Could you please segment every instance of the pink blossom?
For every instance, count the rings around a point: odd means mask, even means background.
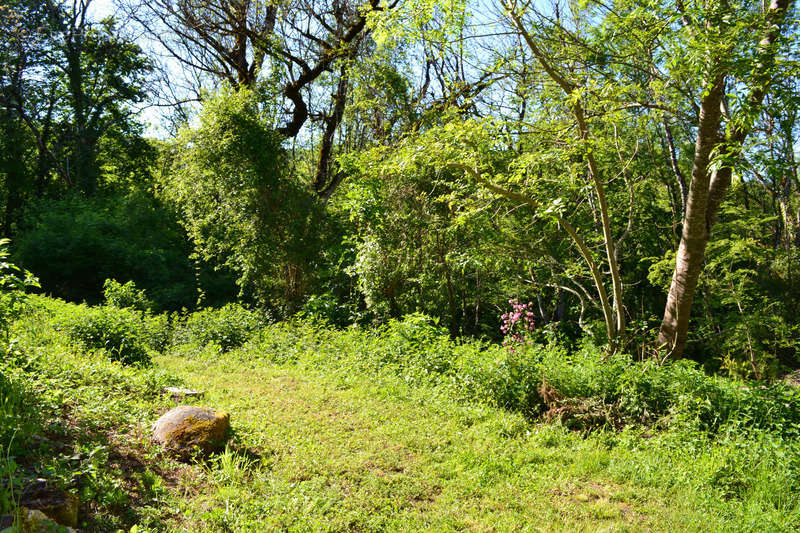
[[[535,314],[532,310],[533,306],[533,302],[521,303],[514,299],[509,299],[509,303],[512,309],[508,312],[503,313],[501,316],[502,323],[500,329],[504,336],[503,346],[507,348],[510,354],[514,354],[516,346],[533,344],[529,334],[535,330]]]

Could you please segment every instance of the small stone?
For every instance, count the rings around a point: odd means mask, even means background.
[[[170,451],[183,458],[187,458],[197,451],[207,454],[220,450],[226,442],[230,426],[230,418],[227,412],[218,412],[208,408],[193,406],[179,406],[166,413],[156,421],[153,427],[153,439]]]
[[[166,387],[164,390],[165,392],[170,394],[175,400],[180,400],[184,399],[188,397],[199,397],[203,395],[203,392],[185,388],[177,387]]]

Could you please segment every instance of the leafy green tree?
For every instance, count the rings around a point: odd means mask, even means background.
[[[60,1],[32,2],[16,0],[1,14],[0,22],[8,31],[9,39],[3,43],[0,53],[0,83],[2,87],[2,102],[29,130],[39,150],[38,180],[42,182],[49,171],[55,171],[64,185],[77,188],[87,194],[96,193],[100,180],[99,143],[109,131],[129,129],[134,113],[132,106],[141,102],[145,95],[145,80],[152,67],[139,46],[123,35],[112,17],[97,22],[90,17],[91,0],[70,3]],[[44,187],[37,185],[40,196]]]
[[[685,347],[694,295],[702,269],[711,229],[715,223],[745,141],[752,131],[753,117],[758,115],[775,73],[776,60],[782,41],[787,15],[793,4],[790,0],[774,0],[768,5],[748,5],[734,6],[727,4],[691,7],[684,15],[693,40],[694,53],[701,53],[705,60],[699,65],[702,93],[697,105],[699,112],[694,159],[680,246],[676,258],[676,265],[659,334],[658,343],[668,348],[674,357],[681,357]],[[737,114],[722,113],[726,104],[726,86],[739,83],[742,95]],[[724,122],[726,131],[720,132]]]
[[[184,129],[175,142],[172,167],[162,190],[180,210],[184,224],[198,255],[204,259],[224,264],[237,273],[242,290],[252,291],[264,303],[294,306],[301,301],[308,287],[311,266],[319,249],[319,211],[315,197],[291,173],[282,144],[283,137],[270,127],[270,119],[259,110],[256,96],[250,91],[242,89],[236,91],[223,91],[207,100],[197,120],[197,126]]]
[[[67,123],[74,180],[79,189],[90,195],[97,190],[99,180],[98,143],[110,128],[125,124],[132,116],[130,105],[141,101],[145,93],[144,77],[150,70],[150,63],[136,44],[121,36],[112,17],[93,25],[87,22],[88,1],[82,10],[70,9],[63,6],[52,6],[58,13],[58,50],[62,56],[67,88],[66,101],[70,112]]]

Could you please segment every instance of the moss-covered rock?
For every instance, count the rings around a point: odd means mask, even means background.
[[[28,509],[40,511],[49,518],[65,526],[76,527],[78,523],[79,500],[77,496],[53,486],[43,479],[37,479],[23,488],[20,505]]]
[[[21,508],[21,525],[20,529],[21,533],[75,533],[75,529],[59,524],[49,518],[41,510],[33,510],[25,508]]]
[[[229,414],[225,412],[218,412],[212,409],[195,406],[179,406],[164,414],[153,426],[153,436],[156,441],[173,453],[183,458],[187,458],[196,453],[206,454],[214,452],[224,447],[230,428]]]

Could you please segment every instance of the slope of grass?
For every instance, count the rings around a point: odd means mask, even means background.
[[[658,378],[682,381],[660,389],[656,379],[632,379],[629,374],[655,371],[612,361],[593,366],[588,355],[571,358],[559,351],[533,365],[505,361],[497,348],[479,344],[456,346],[415,317],[384,332],[353,330],[337,331],[303,322],[264,326],[244,345],[226,352],[217,343],[201,344],[184,334],[172,336],[181,341],[160,353],[150,350],[151,366],[134,367],[111,361],[103,349],[89,351],[57,328],[80,307],[36,298],[34,310],[15,326],[16,347],[3,363],[0,435],[6,455],[2,471],[9,480],[42,475],[81,495],[83,528],[93,531],[550,531],[796,531],[800,526],[797,474],[800,464],[790,416],[794,399],[786,398],[778,416],[768,402],[763,409],[740,385],[714,382],[683,368]],[[198,403],[231,412],[234,435],[226,452],[186,465],[167,456],[149,440],[149,424],[176,402],[161,392],[165,385],[181,383],[206,392]],[[600,423],[574,432],[566,425],[537,418],[546,407],[533,386],[543,378],[532,369],[544,369],[552,383],[578,397],[612,390],[608,383],[619,382],[626,391],[606,400],[625,424]],[[747,403],[747,409],[738,408],[758,429],[746,429],[738,416],[717,409],[720,397]],[[662,409],[653,397],[667,392],[689,407]],[[664,414],[633,417],[641,408]],[[695,405],[704,393],[710,406]],[[225,327],[236,328],[227,313]]]

